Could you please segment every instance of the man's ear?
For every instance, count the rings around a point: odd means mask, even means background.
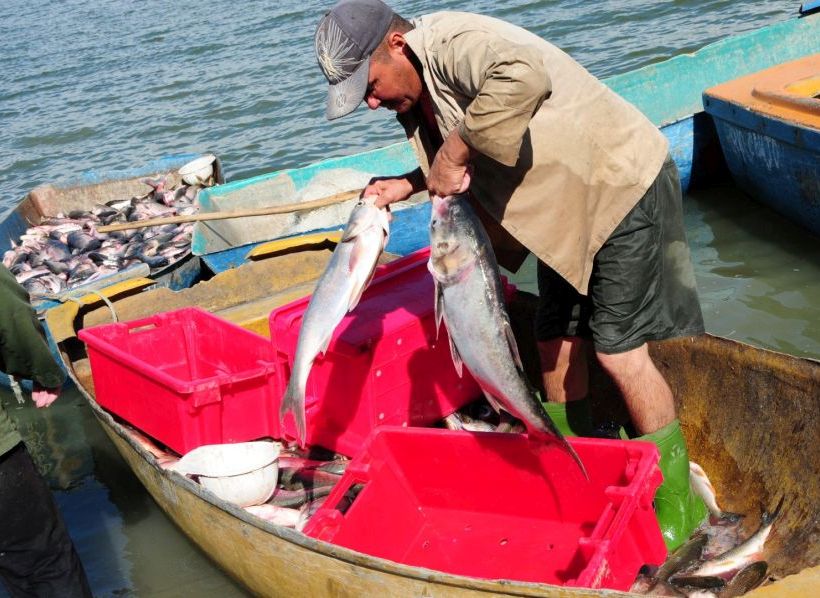
[[[396,51],[403,52],[403,50],[406,45],[406,41],[402,32],[396,31],[391,31],[387,36],[387,45],[388,49],[392,52]]]

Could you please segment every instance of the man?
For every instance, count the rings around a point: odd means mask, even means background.
[[[706,516],[705,506],[689,489],[687,452],[676,415],[671,390],[649,356],[646,341],[703,333],[703,323],[682,222],[680,183],[663,134],[635,108],[603,85],[562,51],[528,31],[496,19],[467,13],[435,13],[407,22],[379,0],[341,0],[321,21],[314,38],[318,62],[330,85],[326,114],[329,120],[351,113],[363,100],[372,110],[381,107],[396,111],[422,167],[401,177],[373,180],[364,193],[378,195],[379,206],[402,200],[423,189],[441,197],[469,190],[489,232],[500,264],[516,271],[528,250],[537,256],[540,302],[536,325],[548,412],[565,434],[590,433],[586,398],[588,387],[584,345],[591,339],[598,360],[622,392],[636,430],[660,449],[664,481],[655,498],[656,511],[668,548],[679,546]]]
[[[0,578],[14,597],[90,597],[91,593],[85,573],[47,484],[37,470],[19,434],[0,405]],[[58,396],[66,376],[51,354],[25,290],[5,267],[0,264],[0,370],[9,374],[33,380],[32,398],[38,408],[48,407]]]

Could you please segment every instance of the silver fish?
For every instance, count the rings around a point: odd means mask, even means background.
[[[542,407],[526,378],[504,301],[497,262],[486,233],[464,194],[445,198],[433,197],[430,227],[430,258],[428,267],[435,281],[435,310],[437,327],[443,320],[449,333],[452,358],[460,376],[464,365],[473,376],[496,411],[504,410],[524,422],[530,437],[556,442],[575,460],[586,477],[586,471],[574,450],[564,438]]]
[[[712,515],[719,520],[729,522],[735,522],[742,518],[742,515],[725,511],[720,508],[717,503],[715,490],[705,472],[697,463],[690,461],[689,466],[690,474],[689,478],[691,487],[694,493],[701,497]]]
[[[496,427],[489,423],[481,420],[475,420],[466,415],[454,412],[443,419],[446,428],[452,430],[464,430],[474,432],[497,432]]]
[[[303,317],[290,378],[280,406],[280,420],[284,421],[285,415],[291,411],[296,427],[299,446],[305,446],[305,392],[308,376],[315,358],[326,351],[335,329],[347,313],[354,309],[373,275],[378,259],[387,243],[389,235],[388,212],[375,206],[372,198],[365,198],[357,203],[352,212],[342,236],[317,284]]]
[[[701,534],[692,538],[674,551],[657,571],[654,576],[654,583],[649,584],[649,590],[653,589],[657,585],[664,585],[672,575],[691,566],[692,564],[700,559],[704,548],[708,539],[706,535]]]
[[[762,514],[760,528],[749,538],[745,542],[690,571],[683,576],[676,576],[671,580],[677,585],[681,578],[688,580],[699,577],[711,577],[726,578],[755,561],[760,560],[764,545],[782,508],[784,498],[782,496],[773,512]]]

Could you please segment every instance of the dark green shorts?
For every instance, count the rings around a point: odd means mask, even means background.
[[[540,300],[536,321],[536,337],[542,341],[560,337],[573,336],[592,338],[596,351],[609,354],[627,351],[643,345],[646,341],[701,334],[704,328],[692,264],[683,226],[681,190],[677,167],[668,156],[659,174],[642,198],[617,227],[595,256],[587,296],[581,295],[563,278],[543,263],[538,262],[538,281]]]

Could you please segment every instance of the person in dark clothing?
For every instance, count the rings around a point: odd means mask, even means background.
[[[22,438],[0,404],[0,579],[14,597],[54,597],[67,598],[92,596],[86,575],[48,485],[36,468]],[[47,407],[58,397],[66,376],[52,355],[27,293],[4,266],[0,265],[0,370],[12,376],[33,380],[32,398],[39,409]]]

